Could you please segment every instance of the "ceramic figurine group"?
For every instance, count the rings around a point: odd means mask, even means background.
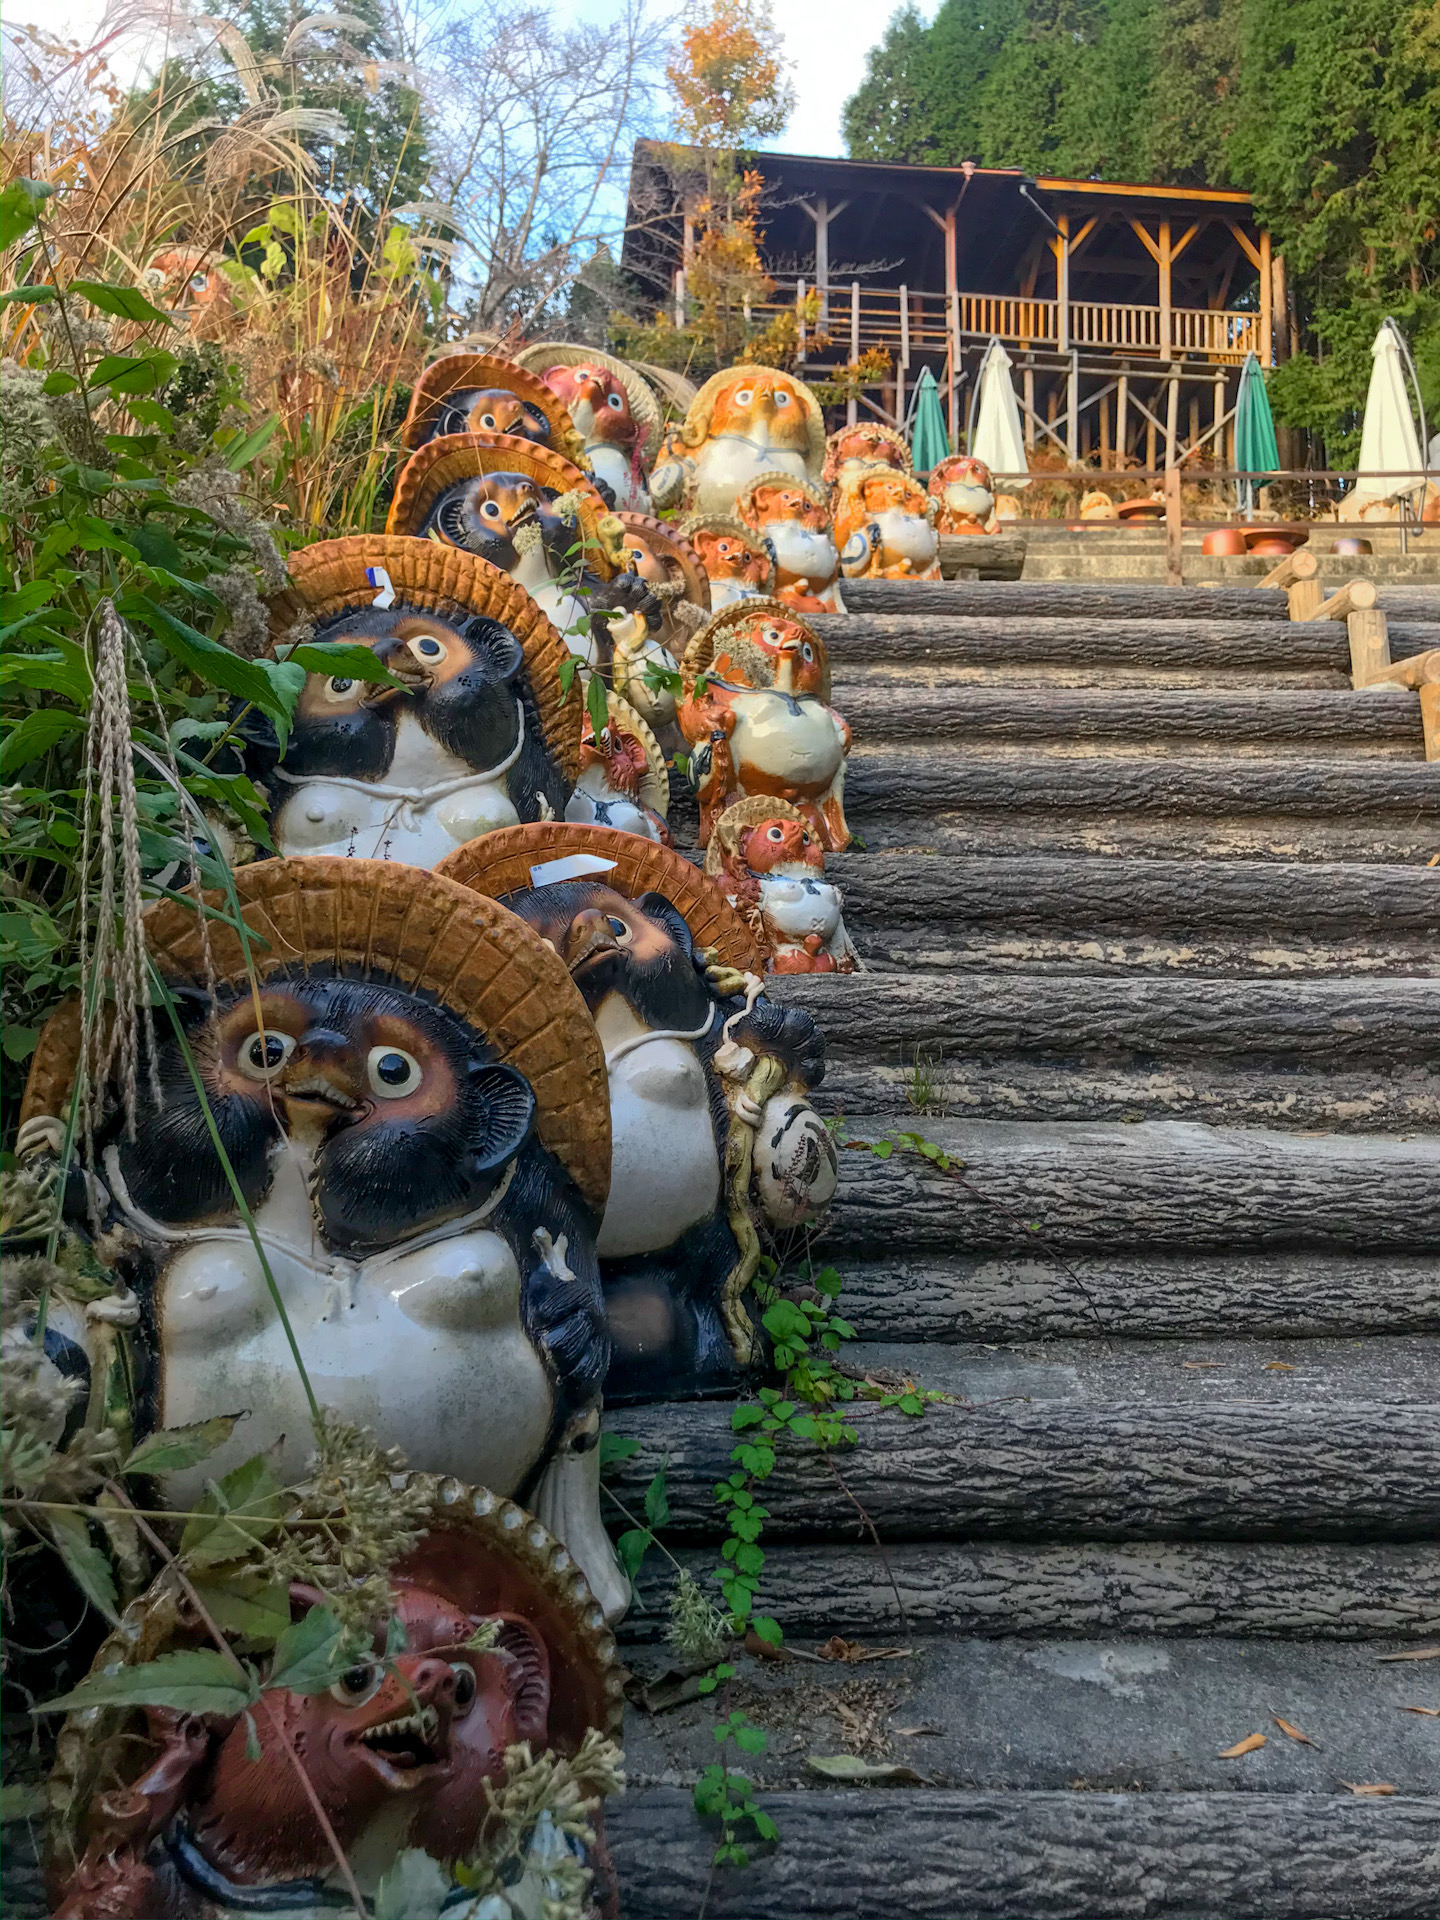
[[[111,1089],[81,1207],[119,1303],[103,1328],[55,1303],[48,1334],[102,1397],[125,1390],[136,1435],[242,1411],[249,1416],[203,1463],[170,1474],[154,1497],[185,1510],[257,1453],[291,1486],[311,1453],[311,1401],[403,1453],[429,1500],[424,1537],[388,1569],[401,1632],[382,1622],[328,1691],[275,1689],[270,1714],[199,1715],[152,1707],[73,1715],[60,1744],[72,1820],[54,1871],[55,1913],[123,1920],[336,1908],[345,1900],[316,1804],[372,1888],[404,1847],[420,1847],[447,1872],[481,1845],[492,1789],[521,1750],[569,1756],[616,1724],[619,1683],[609,1631],[630,1597],[599,1512],[601,1404],[729,1392],[765,1357],[751,1294],[766,1240],[812,1223],[835,1193],[837,1154],[808,1097],[824,1075],[824,1043],[809,1013],[766,997],[765,974],[847,971],[858,964],[823,857],[848,845],[842,793],[850,730],[831,704],[828,650],[806,613],[837,605],[819,410],[798,381],[739,369],[702,389],[682,434],[691,538],[648,512],[671,495],[644,471],[659,413],[629,369],[589,350],[547,346],[517,362],[475,353],[436,362],[414,393],[388,532],[321,543],[294,556],[290,589],[272,605],[272,650],[335,646],[335,671],[308,671],[288,736],[237,715],[243,766],[264,798],[275,855],[238,866],[226,891],[150,907],[145,940],[174,1010],[141,1074],[133,1129]],[[79,1014],[72,1004],[44,1029],[27,1089],[19,1146],[27,1161],[57,1153],[80,1065]],[[99,1654],[101,1670],[205,1644],[201,1621],[165,1575]],[[546,1848],[572,1844],[536,1825],[525,1869],[482,1920],[530,1920],[550,1897]],[[668,749],[687,752],[700,809],[704,872],[671,846]],[[735,545],[737,595],[716,591],[705,542]],[[296,1622],[323,1595],[291,1587]]]

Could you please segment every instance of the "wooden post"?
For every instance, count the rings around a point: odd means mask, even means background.
[[[1375,607],[1376,589],[1372,580],[1354,579],[1345,584],[1321,604],[1310,617],[1314,619],[1335,620],[1347,619],[1353,613],[1369,611]]]
[[[860,283],[853,279],[851,290],[850,358],[852,365],[858,362],[860,355]],[[847,403],[847,426],[855,426],[858,418],[858,397],[852,396]]]
[[[1165,464],[1167,471],[1175,467],[1179,394],[1179,372],[1171,374],[1168,382],[1165,437]]]
[[[797,360],[802,363],[806,360],[805,283],[804,278],[797,278],[796,289],[797,333],[798,337],[797,352]]]
[[[1167,586],[1183,586],[1183,541],[1181,507],[1180,471],[1172,461],[1165,469],[1163,484],[1165,511],[1165,553]]]
[[[1358,689],[1366,686],[1391,666],[1387,619],[1383,611],[1372,608],[1352,611],[1347,617],[1352,673],[1352,686]]]
[[[1268,230],[1261,230],[1259,246],[1259,278],[1261,355],[1262,365],[1268,368],[1274,364],[1273,318],[1273,298],[1271,242]]]
[[[1200,409],[1198,395],[1192,394],[1188,407],[1188,429],[1189,437],[1188,446],[1192,451],[1200,441]]]
[[[911,356],[910,337],[909,289],[903,283],[899,289],[899,311],[901,344],[900,363],[902,370],[908,371]]]
[[[959,421],[958,404],[959,351],[956,212],[953,206],[944,218],[946,290],[946,310],[949,356],[949,433],[952,450],[958,450]]]
[[[1035,403],[1034,370],[1032,366],[1027,366],[1023,373],[1023,391],[1025,415],[1024,428],[1024,441],[1027,452],[1034,449],[1036,438],[1035,421],[1034,417]]]
[[[1325,594],[1318,578],[1319,562],[1315,554],[1299,548],[1284,558],[1257,583],[1260,588],[1282,588],[1286,591],[1289,617],[1292,622],[1310,619],[1324,602]]]
[[[1145,466],[1147,471],[1153,472],[1156,466],[1157,444],[1157,435],[1154,420],[1147,413],[1145,433],[1146,437]]]
[[[1172,323],[1172,272],[1171,227],[1168,219],[1160,221],[1158,239],[1158,258],[1161,354],[1168,362],[1173,356]]]
[[[1115,437],[1116,461],[1117,469],[1123,470],[1127,460],[1128,426],[1128,374],[1122,373],[1117,382],[1116,433]]]
[[[677,329],[683,329],[686,323],[686,306],[685,271],[683,267],[676,270],[674,280],[674,321]]]
[[[1225,376],[1223,368],[1217,368],[1215,378],[1212,429],[1214,437],[1212,464],[1224,467],[1226,453],[1222,423],[1225,413]]]
[[[1078,355],[1072,351],[1070,368],[1067,377],[1067,416],[1066,439],[1068,461],[1071,466],[1077,465],[1079,454],[1078,431]]]
[[[1111,462],[1110,433],[1110,404],[1108,395],[1103,395],[1098,404],[1099,426],[1099,463],[1101,472],[1109,469]]]
[[[1062,212],[1058,217],[1059,235],[1051,244],[1055,251],[1057,280],[1057,352],[1068,352],[1070,348],[1070,266],[1069,215]]]
[[[815,229],[815,283],[819,297],[818,326],[821,331],[828,331],[829,313],[829,257],[828,238],[829,216],[828,198],[822,195],[818,197],[812,212]]]

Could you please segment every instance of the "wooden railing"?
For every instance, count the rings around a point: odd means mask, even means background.
[[[1155,307],[1070,300],[1064,328],[1060,304],[1055,300],[958,291],[952,310],[945,294],[906,288],[871,288],[858,282],[832,283],[822,291],[804,279],[777,286],[774,300],[751,307],[751,319],[758,324],[788,311],[801,312],[820,292],[821,328],[830,344],[815,352],[815,322],[800,323],[808,358],[856,358],[868,349],[887,348],[902,367],[923,354],[946,354],[957,335],[962,346],[997,337],[1007,345],[1053,352],[1073,348],[1110,355],[1167,358],[1189,353],[1220,364],[1238,363],[1252,350],[1267,360],[1258,313],[1240,311]]]

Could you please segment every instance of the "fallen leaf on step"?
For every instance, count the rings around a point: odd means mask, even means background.
[[[1440,1708],[1429,1707],[1414,1705],[1403,1705],[1398,1710],[1429,1717],[1440,1717]]]
[[[824,1660],[849,1664],[859,1664],[871,1661],[911,1657],[913,1649],[890,1647],[867,1649],[860,1643],[846,1640],[837,1633],[817,1649],[818,1657]]]
[[[1440,1646],[1435,1646],[1408,1650],[1377,1656],[1377,1663],[1389,1663],[1405,1661],[1420,1661],[1440,1658]]]
[[[1377,1797],[1386,1797],[1396,1795],[1397,1789],[1390,1783],[1354,1783],[1342,1781],[1343,1785],[1358,1796]]]
[[[939,1735],[941,1729],[937,1726],[929,1724],[922,1724],[914,1726],[893,1728],[894,1734],[899,1737],[913,1737]],[[1428,1712],[1440,1710],[1422,1709],[1406,1709],[1418,1712]]]
[[[1311,1738],[1285,1719],[1272,1713],[1271,1717],[1275,1725],[1292,1740],[1298,1743],[1314,1747],[1318,1745]]]
[[[1218,1361],[1186,1361],[1181,1363],[1182,1370],[1198,1370],[1219,1369],[1225,1364]]]
[[[1225,1758],[1239,1757],[1262,1748],[1267,1744],[1265,1735],[1258,1733],[1253,1733],[1231,1747],[1220,1751],[1218,1757]]]
[[[1293,1364],[1275,1361],[1264,1363],[1262,1370],[1271,1371],[1293,1371],[1297,1370]]]
[[[782,1644],[776,1644],[764,1639],[751,1628],[746,1633],[744,1643],[746,1651],[753,1656],[767,1661],[780,1662],[789,1662],[794,1660],[795,1652]]]
[[[893,1763],[870,1762],[854,1755],[843,1754],[831,1756],[807,1756],[806,1767],[827,1778],[850,1783],[893,1785],[924,1785],[923,1777],[910,1767]]]

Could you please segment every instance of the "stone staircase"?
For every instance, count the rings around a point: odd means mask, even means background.
[[[1166,575],[1163,523],[1122,526],[1102,522],[1083,525],[1031,521],[1023,527],[1027,548],[1022,578],[1028,581],[1106,580],[1164,582]],[[1409,527],[1403,545],[1398,524],[1373,523],[1318,525],[1312,531],[1309,546],[1333,570],[1387,584],[1429,584],[1440,589],[1440,526]],[[1241,582],[1253,584],[1275,564],[1274,559],[1248,556],[1207,556],[1201,552],[1204,529],[1190,526],[1183,534],[1182,569],[1186,583]],[[1335,538],[1363,537],[1374,549],[1370,555],[1332,557],[1329,550]]]
[[[1283,594],[1233,586],[1180,590],[1025,583],[861,588],[826,628],[839,704],[857,732],[846,806],[867,847],[833,862],[867,974],[772,983],[814,1011],[830,1039],[823,1103],[853,1140],[920,1131],[964,1167],[947,1177],[912,1155],[843,1151],[841,1195],[816,1256],[842,1270],[856,1370],[949,1393],[919,1418],[860,1404],[853,1451],[786,1449],[769,1483],[763,1599],[803,1654],[834,1634],[906,1656],[860,1664],[743,1661],[728,1700],[768,1729],[768,1753],[747,1765],[782,1833],[747,1869],[716,1871],[689,1789],[715,1757],[713,1700],[630,1717],[630,1791],[609,1818],[627,1920],[792,1920],[1389,1920],[1440,1913],[1440,1717],[1440,1660],[1394,1658],[1440,1646],[1440,874],[1440,767],[1425,763],[1415,695],[1351,693],[1344,624],[1289,625]],[[668,1461],[669,1545],[702,1575],[715,1563],[714,1483],[729,1469],[729,1406],[628,1408],[610,1423],[643,1443],[613,1481],[628,1506]],[[1394,658],[1440,643],[1440,591],[1385,589]],[[669,1569],[652,1557],[629,1629],[636,1668],[659,1673]],[[827,1785],[806,1759],[843,1753],[902,1770],[902,1785]],[[1256,1732],[1265,1746],[1220,1757]]]

